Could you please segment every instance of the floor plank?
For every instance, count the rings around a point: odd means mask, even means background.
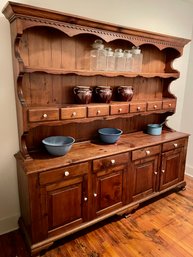
[[[152,201],[138,209],[127,218],[122,218],[115,216],[108,219],[94,226],[69,237],[56,242],[50,250],[43,253],[42,257],[143,257],[193,257],[193,179],[186,176],[187,185],[185,191],[174,192],[166,195],[162,198]],[[0,257],[29,257],[28,253],[21,234],[19,230],[0,236]]]

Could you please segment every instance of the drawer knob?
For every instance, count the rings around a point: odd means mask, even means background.
[[[88,199],[87,197],[84,197],[84,198],[85,203]]]
[[[111,161],[111,164],[115,164],[115,160],[113,158]]]
[[[153,173],[156,175],[159,173],[156,171]]]
[[[48,116],[45,112],[42,116],[43,118],[47,118]]]
[[[178,146],[178,145],[179,144],[175,143],[173,144],[176,149]]]
[[[118,113],[122,112],[122,108],[119,108],[118,112],[120,112]]]
[[[148,150],[146,150],[146,155],[150,155],[150,151]]]
[[[64,174],[65,176],[69,176],[70,172],[69,174],[69,171],[65,171]]]
[[[72,117],[75,117],[76,116],[76,112],[72,112]]]
[[[137,111],[140,111],[141,109],[141,107],[139,105],[137,108]]]
[[[165,173],[165,171],[166,170],[162,169],[162,173]]]
[[[168,105],[170,108],[172,106],[170,102]]]
[[[97,114],[100,114],[102,112],[99,110],[97,110]]]
[[[93,197],[97,197],[97,193],[92,194],[95,196]]]
[[[158,108],[157,107],[157,105],[154,105],[154,109]]]

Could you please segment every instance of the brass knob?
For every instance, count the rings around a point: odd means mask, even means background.
[[[157,107],[157,105],[152,106],[154,107],[155,110]]]
[[[150,153],[150,151],[148,150],[146,150],[146,154],[149,155]]]
[[[65,171],[64,174],[65,176],[69,176],[70,172],[69,174],[69,171]]]
[[[88,199],[87,197],[84,197],[84,198],[85,203]]]
[[[162,173],[165,173],[165,171],[166,170],[162,169]]]
[[[156,171],[153,173],[156,175],[159,173]]]
[[[97,110],[97,114],[100,114],[102,112],[99,110]]]
[[[140,111],[141,109],[141,107],[139,105],[137,108],[137,111]]]
[[[173,144],[176,149],[178,146],[178,145],[179,144],[175,143]]]
[[[172,106],[170,102],[168,105],[170,108]]]
[[[45,112],[42,116],[43,118],[47,118],[48,116]]]
[[[111,164],[115,164],[115,160],[113,158],[111,161]]]
[[[97,193],[92,194],[95,196],[93,197],[97,197]]]
[[[118,112],[122,112],[122,108],[121,107],[118,111]]]
[[[76,112],[72,112],[72,115],[73,117],[76,116]]]

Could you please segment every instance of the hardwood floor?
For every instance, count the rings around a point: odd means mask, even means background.
[[[188,177],[186,179],[187,183],[186,190],[172,193],[167,195],[163,198],[147,203],[143,207],[138,209],[127,218],[113,217],[90,228],[77,234],[61,240],[54,244],[50,250],[43,253],[42,257],[137,257],[141,256],[146,257],[186,257],[193,256],[193,179]],[[30,257],[27,251],[21,235],[19,231],[16,231],[0,236],[0,257]]]

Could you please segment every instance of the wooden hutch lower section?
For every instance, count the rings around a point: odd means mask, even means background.
[[[24,159],[20,153],[16,155],[18,170],[19,191],[21,207],[21,216],[19,223],[25,235],[32,255],[39,256],[40,251],[50,246],[54,241],[94,224],[106,218],[115,214],[126,213],[137,205],[147,200],[174,188],[181,188],[185,187],[184,177],[186,153],[187,149],[188,135],[183,133],[163,131],[162,135],[158,136],[151,136],[141,132],[122,135],[118,142],[112,145],[105,145],[98,142],[94,142],[88,141],[74,144],[71,150],[66,156],[60,157],[52,157],[45,154],[34,154],[30,160]]]

